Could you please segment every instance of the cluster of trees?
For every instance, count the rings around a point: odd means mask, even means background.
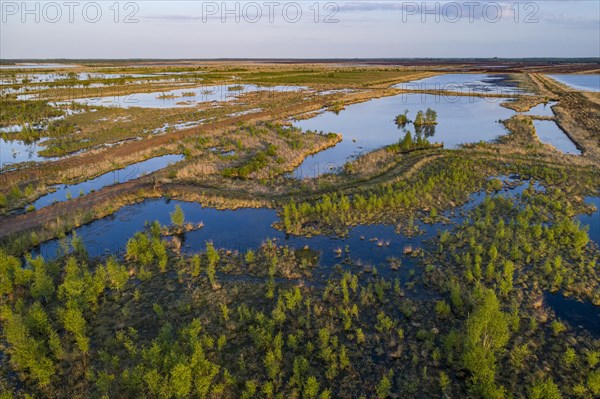
[[[33,258],[28,256],[25,264],[19,259],[0,251],[0,293],[2,300],[0,315],[2,322],[2,335],[9,345],[10,361],[15,370],[31,378],[32,384],[45,391],[63,370],[59,372],[62,367],[68,367],[63,361],[75,362],[84,361],[89,356],[90,344],[89,317],[100,307],[99,300],[107,288],[119,292],[123,290],[129,278],[129,271],[114,259],[110,259],[91,270],[83,254],[68,256],[63,261],[47,262],[41,257]]]
[[[593,397],[598,388],[594,385],[597,351],[580,346],[575,350],[564,336],[569,331],[565,323],[555,320],[540,327],[531,302],[522,296],[531,289],[568,292],[582,299],[596,301],[600,298],[599,282],[600,278],[596,268],[597,251],[589,246],[588,232],[572,219],[573,212],[568,195],[562,190],[548,187],[545,191],[537,191],[533,182],[522,194],[512,198],[498,196],[485,198],[463,223],[452,230],[442,232],[437,239],[437,263],[444,266],[427,277],[448,294],[448,304],[436,305],[436,311],[446,319],[467,317],[463,326],[454,322],[455,328],[445,337],[444,346],[462,354],[448,358],[448,363],[457,370],[467,370],[470,374],[470,390],[478,396],[486,398],[503,398],[509,396],[511,387],[498,382],[526,370],[536,370],[536,362],[527,362],[534,357],[533,348],[539,348],[538,358],[549,356],[539,342],[551,341],[553,346],[567,347],[562,359],[553,360],[561,364],[552,377],[537,378],[528,388],[518,387],[530,398],[561,398],[568,391],[570,396]],[[570,375],[560,388],[555,382],[558,375],[564,381],[565,375]],[[577,370],[572,365],[579,362]]]
[[[269,158],[274,158],[277,154],[277,147],[272,144],[268,144],[266,149],[259,151],[246,162],[243,165],[235,167],[227,168],[222,171],[222,175],[225,177],[239,177],[245,179],[252,173],[262,169],[269,164]]]
[[[395,122],[399,127],[403,128],[409,123],[414,123],[415,127],[419,126],[436,125],[437,123],[437,112],[429,107],[425,112],[420,110],[418,111],[414,121],[409,120],[408,115],[409,110],[405,110],[404,113],[400,114],[395,117]]]
[[[409,120],[408,115],[409,110],[405,110],[404,113],[400,114],[395,117],[395,122],[398,127],[404,129],[407,124],[413,123],[415,129],[416,135],[424,135],[429,138],[435,134],[435,125],[437,125],[437,112],[430,108],[428,108],[425,112],[421,111],[418,111],[414,121]]]
[[[147,232],[138,232],[127,242],[126,249],[126,258],[135,262],[139,267],[138,273],[141,278],[151,275],[150,266],[157,266],[162,272],[166,271],[168,258],[166,242],[162,239],[161,228],[156,221]]]
[[[429,107],[425,113],[421,111],[418,112],[414,122],[415,131],[417,135],[423,135],[426,137],[432,137],[435,133],[435,127],[437,124],[437,112],[431,109]]]
[[[430,108],[428,108],[424,114],[423,111],[418,111],[414,122],[413,122],[415,126],[421,126],[436,125],[437,123],[437,112]]]
[[[405,153],[417,150],[427,149],[432,147],[432,145],[427,138],[423,137],[423,135],[417,134],[413,137],[410,131],[407,131],[405,135],[397,144],[386,147],[391,151],[395,151],[401,153]]]

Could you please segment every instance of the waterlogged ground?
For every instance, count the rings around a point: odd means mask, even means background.
[[[191,254],[204,251],[207,242],[213,242],[215,247],[242,253],[248,250],[257,248],[267,240],[296,249],[308,248],[318,251],[318,267],[313,273],[314,282],[325,281],[334,270],[335,265],[342,264],[349,257],[355,265],[362,265],[369,270],[376,268],[379,275],[390,277],[406,277],[407,273],[413,273],[420,261],[406,253],[427,246],[429,241],[439,233],[463,222],[467,213],[479,206],[488,194],[480,192],[471,195],[469,201],[459,208],[446,213],[447,222],[428,224],[417,222],[420,233],[412,238],[398,233],[395,226],[382,224],[368,225],[359,225],[349,229],[347,237],[317,235],[309,237],[287,235],[272,226],[278,221],[277,211],[265,208],[246,208],[234,210],[219,210],[190,202],[161,199],[152,199],[122,208],[114,214],[75,229],[77,236],[81,238],[90,256],[95,257],[124,254],[127,241],[138,231],[143,230],[148,222],[156,220],[162,225],[170,224],[170,215],[178,205],[184,211],[186,221],[196,225],[202,222],[203,228],[185,233],[182,237],[182,252]],[[574,327],[585,329],[597,335],[600,314],[595,306],[588,302],[584,303],[557,294],[547,294],[547,305],[554,309],[560,318]],[[593,214],[576,216],[583,226],[588,226],[590,238],[596,246],[600,244],[600,197],[589,197],[586,202],[595,204],[597,208]],[[511,185],[494,194],[512,199],[522,194],[528,186],[527,181],[514,186],[515,181],[505,177],[500,179]],[[60,240],[52,240],[41,245],[34,251],[47,259],[53,259],[62,252]],[[399,259],[400,272],[393,270],[389,259]],[[536,184],[535,189],[539,191],[544,188]]]
[[[204,250],[206,241],[212,241],[216,247],[243,252],[257,247],[268,239],[274,239],[280,244],[300,248],[308,246],[321,252],[320,265],[330,267],[342,260],[335,251],[348,246],[353,260],[361,260],[368,264],[378,266],[387,264],[386,259],[390,257],[402,257],[406,248],[416,249],[422,246],[423,242],[433,237],[439,230],[450,229],[449,224],[462,222],[465,213],[479,205],[486,197],[486,192],[479,192],[470,196],[470,200],[460,208],[448,213],[450,223],[417,224],[422,233],[411,238],[397,232],[395,226],[380,224],[355,226],[349,230],[347,237],[327,236],[320,235],[309,237],[288,235],[274,228],[273,224],[279,220],[276,210],[265,208],[245,208],[233,210],[220,210],[195,203],[175,200],[157,199],[150,199],[140,203],[124,207],[111,216],[94,221],[75,230],[76,234],[81,237],[91,256],[102,256],[115,253],[123,253],[127,241],[134,233],[143,229],[146,223],[157,220],[163,225],[170,224],[170,215],[178,204],[183,209],[187,221],[195,225],[202,221],[204,228],[186,233],[183,246],[185,251],[196,252]],[[46,259],[55,258],[59,249],[59,240],[53,240],[41,245],[38,250]],[[527,183],[500,191],[498,195],[513,197],[520,194],[527,188]]]
[[[344,139],[335,146],[306,158],[293,174],[298,178],[310,178],[336,170],[344,165],[350,158],[399,141],[405,135],[405,131],[397,126],[394,121],[396,116],[408,109],[408,118],[413,120],[419,110],[424,111],[430,108],[436,111],[438,124],[429,130],[423,132],[430,142],[443,143],[445,148],[458,148],[461,144],[483,141],[490,141],[507,132],[499,120],[509,118],[515,113],[499,104],[505,100],[498,98],[489,98],[462,96],[445,96],[426,94],[401,94],[399,95],[380,98],[348,106],[338,113],[325,112],[306,120],[295,121],[294,125],[306,130],[341,133]],[[409,124],[403,129],[415,132],[414,125]]]
[[[32,205],[36,209],[40,209],[57,202],[62,202],[72,198],[88,194],[93,191],[97,191],[109,185],[122,183],[162,169],[171,164],[176,163],[184,159],[184,155],[165,155],[158,157],[152,158],[145,161],[133,164],[121,169],[116,170],[109,172],[90,180],[85,181],[81,183],[68,185],[61,185],[54,187],[54,191],[37,199]]]
[[[286,179],[266,181],[255,174],[194,176],[194,163],[212,150],[227,167],[248,169],[285,161],[290,149],[306,149],[301,132],[275,127],[277,136],[269,136],[260,124],[217,134],[218,140],[198,129],[165,151],[187,154],[158,156],[77,184],[59,185],[31,205],[37,209],[84,194],[90,217],[79,208],[73,218],[51,212],[69,207],[69,203],[29,214],[7,216],[7,220],[43,221],[45,230],[11,241],[25,267],[2,253],[0,288],[14,290],[3,298],[0,391],[9,386],[46,396],[160,396],[157,387],[168,397],[187,397],[175,389],[209,389],[214,397],[269,397],[273,391],[309,398],[345,397],[346,392],[367,397],[463,397],[479,394],[481,370],[490,366],[494,397],[550,398],[547,391],[533,391],[557,383],[564,397],[593,397],[593,375],[600,376],[593,356],[599,357],[600,321],[594,248],[600,243],[600,199],[591,188],[597,183],[588,156],[566,157],[541,147],[531,134],[529,118],[519,117],[512,134],[495,145],[470,146],[458,152],[427,149],[371,153],[383,170],[364,185],[350,173],[301,183],[301,201],[292,207]],[[302,129],[341,133],[342,142],[303,161],[295,176],[308,178],[337,169],[358,155],[399,141],[415,125],[395,126],[394,117],[408,109],[408,119],[429,108],[437,111],[437,126],[422,130],[420,134],[451,149],[479,141],[491,142],[508,131],[499,121],[517,114],[501,106],[504,98],[410,93],[349,105],[338,113],[326,112],[294,124]],[[158,175],[154,186],[177,192],[189,183],[190,195],[222,195],[242,206],[249,204],[235,192],[264,190],[279,182],[272,208],[217,209],[190,202],[163,198],[143,200],[74,229],[66,238],[47,241],[33,250],[51,262],[45,263],[22,256],[26,248],[125,203],[143,199],[144,190],[115,197],[114,206],[91,192],[157,171],[174,162],[181,162],[172,172]],[[135,95],[98,99],[96,104],[119,107],[179,108],[152,112],[188,113],[186,108],[208,101],[230,101],[257,90],[304,90],[314,83],[296,72],[289,81],[299,86],[259,86],[270,80],[255,75],[252,84],[221,85],[219,89],[189,88]],[[395,86],[400,88],[512,95],[524,92],[505,74],[448,74]],[[539,139],[566,154],[580,153],[553,120],[533,120]],[[507,338],[490,357],[468,364],[468,357],[487,344],[487,329],[482,339],[478,326],[506,329]],[[172,118],[146,130],[154,136],[198,125],[212,117],[203,115],[193,118]],[[2,141],[0,162],[35,159],[40,141],[21,151],[18,142]],[[332,107],[363,98],[333,85],[325,93],[341,97],[314,107]],[[578,227],[568,221],[583,197],[596,211],[574,216],[588,229],[591,245]],[[338,191],[333,182],[341,182],[339,202],[319,201],[309,190]],[[307,236],[288,235],[274,227],[281,225],[292,231],[341,231],[343,236],[315,234]],[[553,102],[532,107],[525,115],[553,118]],[[335,223],[341,209],[350,209],[341,229],[311,229],[319,223]],[[279,110],[276,105],[262,104],[228,115]],[[362,189],[369,195],[359,208],[345,207]],[[473,156],[467,163],[436,163],[435,158]],[[4,134],[17,133],[18,104]],[[39,84],[61,81],[65,73],[49,78],[35,70]],[[346,226],[363,219],[359,209],[379,224]],[[135,235],[156,219],[162,226],[145,235]],[[102,110],[110,114],[144,112],[149,110]],[[121,74],[92,75],[88,78],[119,79]],[[318,218],[289,219],[296,211]],[[71,242],[74,256],[59,259]],[[186,224],[175,222],[179,207],[183,212]],[[45,385],[37,371],[51,371]],[[18,191],[0,199],[13,204]],[[393,212],[406,210],[407,215],[393,220]],[[514,173],[484,182],[485,176]],[[461,202],[476,187],[487,187]],[[287,228],[295,219],[303,229]],[[467,164],[480,173],[466,174]],[[414,183],[404,190],[402,178]],[[533,234],[541,241],[529,244]],[[338,70],[327,73],[348,77]]]
[[[202,103],[213,102],[223,102],[235,100],[243,94],[261,91],[268,95],[269,92],[293,92],[305,90],[305,87],[295,86],[259,86],[247,84],[229,84],[227,85],[219,85],[205,86],[173,90],[161,92],[141,93],[135,93],[127,95],[76,99],[72,100],[77,103],[92,106],[98,106],[128,108],[132,107],[151,108],[191,107]]]

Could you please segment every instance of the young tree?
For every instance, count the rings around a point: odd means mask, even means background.
[[[200,275],[201,267],[201,261],[200,256],[196,254],[192,257],[191,262],[191,276],[193,277],[197,277]]]
[[[425,122],[424,115],[422,111],[418,111],[418,112],[415,118],[414,124],[415,126],[419,126],[425,124]]]
[[[81,352],[86,353],[89,351],[89,343],[90,339],[86,335],[86,321],[80,309],[68,302],[66,310],[65,308],[60,312],[65,330],[70,332],[73,334],[77,346]]]
[[[404,151],[406,150],[410,150],[413,146],[413,139],[410,131],[407,131],[404,137],[400,142],[400,150]]]
[[[15,286],[18,283],[15,281],[18,274],[22,270],[21,264],[18,258],[8,255],[4,251],[0,250],[0,295],[11,295]]]
[[[216,270],[217,263],[219,262],[220,258],[218,251],[214,247],[213,242],[207,242],[206,245],[207,268],[206,270],[208,278],[212,286],[215,287],[217,286],[215,278]]]
[[[476,392],[485,398],[500,398],[504,397],[503,389],[496,386],[495,381],[497,355],[504,349],[509,339],[508,316],[500,310],[498,299],[492,290],[485,289],[479,304],[466,322],[465,340],[464,345],[463,364],[472,374],[473,387]]]
[[[387,398],[389,394],[392,387],[392,383],[391,380],[393,376],[393,371],[391,370],[387,373],[389,374],[384,375],[378,384],[376,389],[377,397],[377,398],[382,399],[383,399]]]
[[[192,372],[189,366],[184,364],[179,363],[171,371],[171,376],[170,383],[173,393],[176,398],[184,398],[189,396],[192,386]]]
[[[27,370],[32,379],[36,381],[41,386],[47,386],[55,372],[52,360],[46,356],[45,345],[34,338],[20,315],[12,313],[11,309],[5,308],[1,316],[4,336],[10,345],[11,360],[15,365],[18,370]]]
[[[529,398],[534,399],[562,399],[562,396],[558,387],[552,380],[553,379],[549,378],[548,379],[541,381],[536,382],[531,389],[530,392]]]
[[[46,270],[46,265],[43,258],[39,257],[33,259],[29,258],[29,261],[33,269],[34,275],[33,273],[34,279],[31,288],[31,295],[37,299],[42,298],[46,301],[50,299],[55,291],[55,288],[53,280],[48,274]]]
[[[315,376],[310,376],[306,381],[304,386],[303,395],[304,398],[308,398],[312,399],[317,398],[318,393],[319,389],[319,383]]]
[[[407,115],[409,111],[410,110],[406,109],[403,114],[400,114],[396,116],[395,121],[396,125],[400,128],[404,127],[409,121]]]
[[[126,267],[118,263],[114,258],[110,258],[106,263],[106,268],[110,285],[114,289],[118,291],[122,291],[126,284],[129,279],[129,273],[126,268]]]
[[[180,205],[176,205],[175,210],[170,215],[172,224],[178,228],[182,228],[185,221],[185,216],[183,211]]]

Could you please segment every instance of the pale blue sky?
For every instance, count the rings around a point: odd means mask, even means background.
[[[0,55],[2,59],[23,58],[265,58],[457,57],[600,57],[600,1],[590,0],[518,2],[427,2],[427,12],[423,13],[423,2],[377,1],[355,1],[319,2],[318,22],[315,21],[314,1],[285,1],[227,2],[227,7],[233,11],[238,3],[240,22],[235,21],[236,13],[223,15],[222,2],[180,1],[153,1],[117,2],[121,10],[115,23],[114,0],[97,2],[79,1],[72,14],[73,22],[69,21],[69,10],[62,1],[50,2],[27,2],[30,13],[24,13],[22,2],[1,0]],[[324,23],[324,17],[333,9],[331,5],[337,6],[336,23]],[[134,23],[124,23],[123,18],[132,12]],[[293,24],[298,6],[303,14]],[[262,17],[256,17],[256,5],[261,9]],[[273,10],[274,22],[269,22],[269,10]],[[463,18],[456,18],[458,5]],[[287,12],[287,20],[282,16],[285,5]],[[97,17],[96,4],[103,14]],[[520,11],[515,14],[515,3]]]

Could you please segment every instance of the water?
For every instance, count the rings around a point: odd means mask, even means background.
[[[25,126],[30,126],[27,124],[23,125],[15,124],[16,125],[12,125],[1,127],[0,128],[0,133],[12,133],[21,132]]]
[[[577,218],[583,225],[589,226],[589,230],[588,232],[590,239],[600,246],[600,197],[586,197],[584,202],[595,205],[596,209],[591,215],[585,214],[578,215]]]
[[[349,246],[352,259],[366,264],[379,265],[385,264],[388,257],[403,257],[405,246],[410,245],[415,249],[421,246],[425,240],[432,238],[438,231],[451,228],[443,224],[418,224],[419,228],[424,234],[412,238],[397,234],[393,225],[385,224],[361,225],[350,228],[347,237],[317,235],[311,237],[291,236],[273,228],[273,224],[279,220],[276,210],[265,208],[245,208],[234,210],[219,210],[191,202],[162,199],[148,199],[143,202],[123,207],[113,214],[75,229],[76,234],[81,238],[88,249],[90,256],[103,256],[111,254],[122,254],[125,249],[126,243],[137,231],[141,231],[147,222],[157,220],[163,225],[170,225],[170,215],[178,204],[184,212],[186,221],[195,224],[203,222],[204,228],[186,233],[182,250],[188,252],[204,251],[206,241],[213,241],[216,247],[232,250],[244,251],[258,247],[267,239],[274,239],[280,244],[298,248],[308,246],[321,252],[320,265],[331,266],[342,261],[334,252]],[[461,223],[465,212],[481,204],[487,195],[484,191],[471,194],[468,202],[454,212],[446,215],[452,219],[452,223]],[[59,246],[58,240],[52,240],[42,244],[37,250],[47,259],[56,257]],[[514,188],[501,191],[498,195],[513,197],[520,194],[528,187],[525,183]]]
[[[559,150],[567,154],[573,154],[580,155],[581,152],[566,134],[559,127],[554,121],[548,120],[533,120],[536,134],[542,142],[550,144]]]
[[[92,191],[96,191],[113,184],[126,182],[156,171],[162,169],[170,164],[178,162],[185,158],[183,155],[165,155],[149,159],[145,161],[130,165],[124,168],[112,171],[92,179],[76,184],[55,186],[56,191],[43,196],[39,198],[32,204],[36,209],[40,209],[50,205],[56,202],[61,202],[67,200],[69,195],[75,197],[88,194]]]
[[[563,74],[558,74],[554,75],[549,75],[547,76],[559,82],[578,90],[597,92],[600,92],[600,74],[583,75]]]
[[[401,83],[393,86],[395,88],[409,90],[434,90],[451,91],[465,93],[492,94],[506,95],[511,94],[524,94],[523,90],[519,88],[517,83],[509,79],[507,74],[443,74],[431,77],[413,81]]]
[[[317,280],[330,274],[334,265],[341,264],[346,256],[350,257],[354,264],[377,267],[378,275],[403,278],[418,264],[419,260],[403,254],[408,245],[415,249],[421,247],[439,231],[452,229],[452,224],[461,223],[466,213],[479,205],[488,195],[483,191],[471,195],[469,201],[461,207],[445,214],[451,218],[451,225],[435,224],[418,224],[424,234],[410,238],[396,233],[395,226],[383,224],[361,225],[349,229],[348,236],[344,238],[319,235],[311,237],[290,236],[273,228],[273,223],[278,221],[276,210],[264,208],[246,208],[234,210],[221,210],[205,207],[197,203],[162,199],[152,199],[122,208],[114,214],[75,229],[92,257],[124,254],[127,241],[138,231],[142,230],[147,222],[157,220],[163,225],[170,225],[170,215],[178,204],[183,209],[186,221],[195,224],[203,222],[204,228],[185,233],[181,250],[188,254],[204,251],[206,242],[211,241],[219,248],[243,252],[249,249],[255,249],[270,238],[280,245],[287,245],[295,249],[307,247],[319,251],[318,267],[313,274]],[[574,326],[580,325],[595,334],[599,333],[597,308],[590,303],[582,303],[557,295],[547,294],[547,302],[560,317]],[[582,224],[591,224],[590,237],[598,243],[600,239],[600,221],[597,210],[594,215],[579,215]],[[55,258],[59,252],[60,245],[57,239],[42,244],[36,251],[47,259]],[[528,184],[522,184],[510,189],[505,189],[496,194],[506,197],[516,197],[528,188]],[[391,256],[402,260],[400,271],[392,271],[387,262]],[[600,206],[600,196],[586,199]],[[509,183],[510,178],[500,178]],[[535,189],[543,189],[538,184]],[[349,253],[344,253],[347,246]],[[340,249],[343,253],[338,255]]]
[[[565,321],[574,328],[579,329],[584,329],[592,333],[596,338],[600,338],[600,314],[598,307],[589,302],[581,302],[577,300],[563,296],[561,293],[553,293],[545,292],[544,297],[547,305],[553,309],[556,314],[561,320]],[[588,231],[589,237],[596,245],[600,245],[600,197],[586,197],[584,201],[595,205],[596,209],[592,214],[581,214],[576,217],[584,226],[588,226]]]
[[[581,302],[575,299],[568,298],[559,293],[556,294],[545,292],[544,297],[547,305],[554,310],[559,319],[565,321],[572,327],[579,330],[583,329],[588,331],[596,338],[600,338],[600,313],[598,307],[589,302]]]
[[[510,118],[514,112],[499,105],[505,99],[461,96],[444,96],[414,93],[380,98],[349,106],[337,114],[333,112],[325,112],[306,120],[295,121],[294,125],[305,130],[341,133],[344,139],[335,146],[306,158],[293,174],[298,178],[315,177],[323,173],[329,173],[342,167],[350,158],[375,149],[398,142],[405,134],[394,122],[395,116],[409,109],[408,118],[413,120],[419,110],[426,111],[428,107],[436,111],[438,124],[431,132],[425,134],[431,142],[442,142],[445,148],[456,148],[465,143],[484,141],[490,141],[506,133],[506,129],[497,120]],[[414,132],[414,126],[409,124],[405,128]]]
[[[0,169],[7,165],[31,161],[39,162],[48,159],[41,156],[37,152],[41,150],[40,145],[42,142],[41,140],[33,143],[28,143],[17,140],[6,140],[0,137]]]
[[[21,74],[10,76],[10,78],[1,80],[0,83],[3,84],[22,84],[26,80],[30,83],[45,83],[56,82],[56,81],[69,79],[70,77],[68,73],[33,73],[29,74]],[[35,89],[45,89],[50,88],[47,86],[36,86]],[[1,77],[8,77],[5,75],[0,75]],[[72,76],[79,76],[79,74],[71,75]]]
[[[558,103],[556,102],[550,102],[546,103],[542,103],[537,105],[533,107],[528,111],[522,114],[527,115],[544,116],[548,117],[552,117],[554,116],[554,112],[553,112],[551,107],[552,107]]]
[[[91,256],[98,256],[123,253],[127,241],[135,232],[143,229],[146,221],[158,220],[163,225],[170,225],[170,213],[174,210],[176,205],[180,205],[186,215],[186,221],[193,223],[203,222],[204,228],[186,233],[183,245],[184,252],[190,253],[204,251],[206,241],[211,241],[219,248],[242,251],[257,248],[268,239],[272,239],[281,245],[288,245],[298,249],[308,246],[321,252],[320,265],[331,266],[342,261],[334,252],[339,248],[343,249],[347,244],[350,248],[353,261],[362,260],[365,264],[378,265],[386,263],[386,259],[391,256],[401,257],[405,246],[409,244],[418,248],[424,239],[431,238],[441,225],[422,225],[426,233],[414,238],[408,238],[395,233],[394,226],[380,225],[358,226],[351,229],[347,238],[321,236],[307,237],[287,236],[271,226],[279,219],[275,210],[263,208],[248,208],[233,210],[219,210],[212,208],[206,208],[197,203],[160,199],[150,199],[138,204],[127,206],[110,216],[80,227],[75,230],[86,246]],[[41,245],[39,252],[47,259],[55,257],[60,244],[54,240]],[[380,248],[378,240],[385,244]],[[378,241],[370,241],[376,237]]]
[[[59,72],[53,73],[49,72],[47,73],[21,73],[13,75],[0,74],[0,77],[6,78],[0,80],[0,84],[22,84],[25,79],[30,83],[48,83],[74,79],[85,82],[86,80],[97,79],[148,78],[164,76],[185,74],[194,75],[202,72],[170,72],[151,74],[119,73],[76,72]],[[36,89],[40,90],[48,87],[35,86]]]
[[[228,85],[218,85],[179,89],[162,92],[140,93],[133,93],[128,95],[75,99],[71,101],[86,105],[128,108],[132,107],[151,108],[161,108],[190,107],[202,103],[231,101],[246,93],[262,91],[267,92],[284,92],[301,91],[308,88],[297,86],[275,86],[269,87],[263,86],[230,84]]]
[[[176,131],[185,129],[200,126],[206,120],[204,119],[196,121],[185,122],[174,124],[165,123],[162,127],[152,130],[152,134],[156,135],[161,134],[172,131]]]

